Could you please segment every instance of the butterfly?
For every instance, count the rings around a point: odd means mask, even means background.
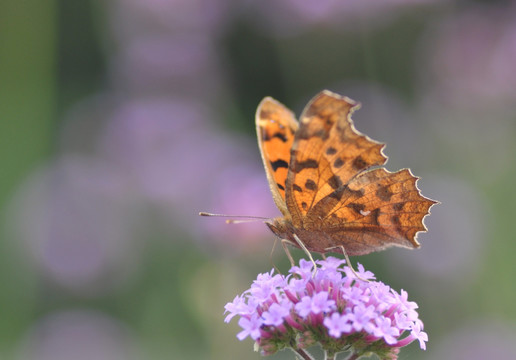
[[[363,255],[393,246],[408,248],[418,248],[417,233],[427,231],[423,220],[436,201],[422,196],[416,184],[418,179],[407,169],[391,172],[382,167],[388,159],[383,153],[384,144],[373,140],[355,129],[350,115],[361,106],[349,98],[324,90],[315,96],[305,107],[298,122],[292,112],[282,104],[270,97],[264,98],[258,106],[256,114],[256,127],[260,151],[272,196],[282,216],[264,221],[270,230],[282,240],[282,244],[292,264],[293,260],[286,245],[291,245],[304,249],[311,258],[310,252],[325,253],[329,252],[342,253],[350,263],[347,255]]]

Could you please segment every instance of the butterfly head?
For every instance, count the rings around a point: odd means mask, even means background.
[[[293,232],[294,234],[293,227],[291,221],[283,217],[277,217],[277,218],[266,220],[265,223],[274,234],[281,239],[285,239],[293,241]]]

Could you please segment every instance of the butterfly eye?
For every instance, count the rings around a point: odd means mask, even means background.
[[[278,237],[282,239],[284,239],[289,236],[288,235],[283,223],[273,220],[271,221],[273,222],[265,221],[265,223],[274,234]]]
[[[279,236],[279,230],[271,223],[267,221],[265,223],[274,234]]]

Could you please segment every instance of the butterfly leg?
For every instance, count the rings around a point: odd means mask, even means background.
[[[290,262],[292,267],[296,264],[295,263],[288,247],[289,244],[292,244],[289,240],[285,239],[281,239],[281,243],[284,250]]]
[[[274,263],[273,260],[273,254],[276,247],[278,238],[275,238],[275,240],[269,257],[271,265],[273,266],[277,273],[281,274],[281,272]]]
[[[317,269],[317,265],[314,260],[310,252],[296,234],[293,234],[293,236],[297,243],[304,252],[306,253],[313,264],[314,266],[313,275],[314,277],[316,273],[318,268]]]
[[[358,279],[362,281],[369,282],[369,280],[365,279],[358,275],[358,274],[355,270],[345,250],[344,246],[340,245],[341,246],[336,246],[324,249],[327,251],[329,251],[333,249],[341,249],[346,261],[346,263],[353,273]]]

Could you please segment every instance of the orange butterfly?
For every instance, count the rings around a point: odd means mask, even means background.
[[[259,146],[273,198],[283,216],[264,221],[272,232],[279,237],[290,261],[294,265],[287,244],[303,249],[313,262],[310,251],[321,253],[333,252],[342,253],[351,267],[347,254],[363,255],[392,246],[411,248],[421,247],[416,238],[418,232],[427,231],[422,219],[429,214],[429,208],[437,202],[422,196],[416,185],[417,180],[407,168],[393,173],[379,166],[385,164],[387,158],[383,153],[384,144],[375,141],[357,131],[353,125],[351,114],[360,106],[353,100],[325,90],[313,98],[305,108],[298,123],[290,109],[268,96],[259,104],[256,115],[256,124]],[[217,214],[199,213],[206,216]]]
[[[353,125],[351,114],[360,106],[350,99],[325,90],[313,98],[305,108],[298,124],[292,112],[283,105],[270,97],[263,99],[257,109],[256,122],[258,141],[270,188],[275,202],[283,216],[265,221],[269,228],[280,238],[290,260],[293,261],[285,245],[288,244],[318,253],[335,252],[352,255],[362,255],[394,246],[409,248],[419,248],[416,233],[427,230],[422,220],[436,202],[422,196],[416,185],[417,180],[407,168],[393,173],[377,166],[384,165],[388,158],[382,152],[384,144],[375,141],[357,131]]]

